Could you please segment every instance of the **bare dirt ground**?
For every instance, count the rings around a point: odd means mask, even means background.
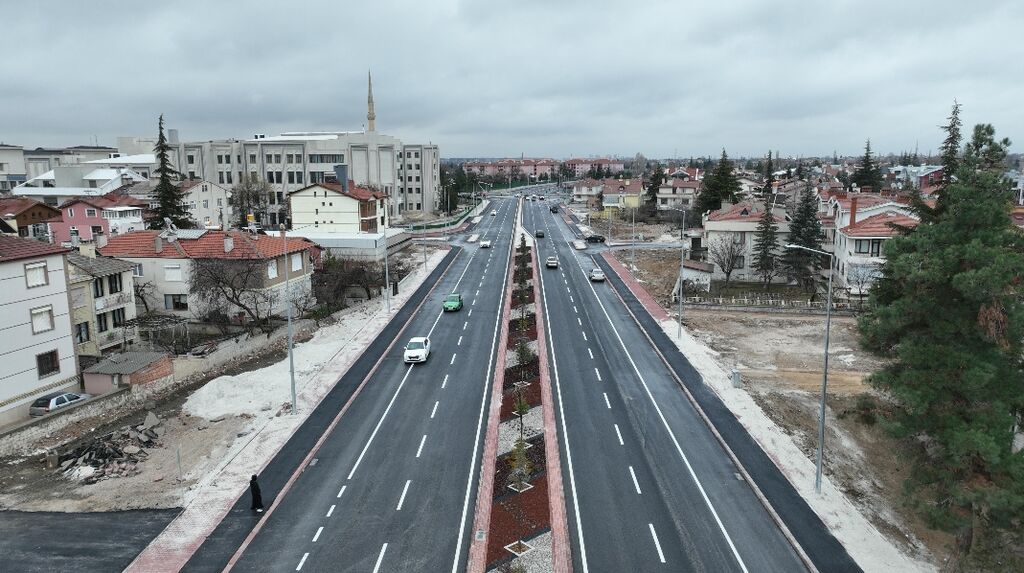
[[[886,408],[885,399],[867,385],[865,379],[885,363],[859,348],[855,318],[833,316],[830,346],[829,384],[825,460],[825,473],[876,527],[907,553],[942,568],[954,541],[950,535],[927,528],[906,504],[900,492],[908,473],[909,453],[878,424],[879,409]],[[693,335],[716,352],[721,365],[740,370],[744,386],[765,413],[791,437],[810,460],[816,456],[817,426],[823,363],[824,325],[823,316],[744,312],[690,307],[684,309],[684,323]],[[672,313],[676,310],[668,302],[678,263],[655,251],[637,252],[636,274],[648,291]],[[620,259],[628,263],[630,257],[620,254]]]

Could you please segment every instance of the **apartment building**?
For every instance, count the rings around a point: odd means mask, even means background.
[[[730,205],[724,205],[721,209],[707,213],[703,218],[703,226],[704,232],[703,241],[709,250],[714,250],[721,241],[730,241],[738,246],[741,253],[739,262],[731,275],[731,279],[741,281],[757,281],[761,279],[753,268],[754,250],[757,226],[764,212],[763,203],[758,201],[745,201]],[[789,235],[789,217],[780,204],[774,207],[772,213],[778,227],[777,236],[779,246],[787,244]],[[716,263],[713,275],[714,280],[724,279],[725,274]],[[773,282],[785,282],[788,278],[783,275],[775,278]],[[709,256],[709,262],[714,263],[714,256]]]
[[[0,193],[8,192],[16,186],[25,182],[27,173],[24,157],[23,148],[20,146],[11,145],[0,143]]]
[[[71,317],[76,352],[79,362],[79,368],[83,369],[96,362],[105,352],[118,348],[125,349],[137,339],[137,330],[132,324],[136,311],[133,272],[135,265],[130,262],[110,257],[97,256],[94,245],[83,245],[78,252],[67,253]]]

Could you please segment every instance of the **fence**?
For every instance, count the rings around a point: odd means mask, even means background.
[[[827,304],[823,301],[814,301],[799,299],[790,299],[771,297],[742,296],[738,297],[688,296],[684,298],[684,305],[701,306],[716,306],[770,310],[780,310],[825,312]],[[856,306],[845,302],[833,300],[832,313],[843,314],[852,314],[857,310]]]

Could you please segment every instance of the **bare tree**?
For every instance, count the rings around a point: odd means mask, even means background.
[[[201,306],[197,311],[201,314],[205,312],[226,312],[226,309],[236,309],[245,315],[250,322],[266,332],[270,331],[269,319],[272,316],[277,297],[273,290],[266,288],[267,260],[263,259],[194,259],[192,264],[190,293],[196,296]]]
[[[149,302],[153,302],[154,306],[156,305],[155,296],[156,298],[155,285],[150,281],[140,281],[137,277],[134,283],[134,297],[137,302],[141,302],[147,314],[153,311]]]
[[[874,265],[864,264],[852,264],[848,266],[846,279],[850,292],[856,291],[858,298],[858,307],[862,309],[865,296],[869,290],[871,285],[880,275],[878,268]]]
[[[709,244],[708,251],[708,255],[711,260],[725,275],[725,286],[728,286],[732,273],[741,266],[744,253],[744,244],[736,242],[730,235],[725,237],[720,237]]]
[[[248,225],[247,214],[252,213],[257,221],[261,220],[263,215],[268,212],[269,196],[272,191],[270,184],[255,174],[245,175],[232,189],[232,194],[230,200],[231,205],[236,209],[240,228]]]

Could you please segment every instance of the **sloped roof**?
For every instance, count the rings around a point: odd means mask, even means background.
[[[256,235],[241,231],[220,231],[210,230],[197,238],[179,238],[175,241],[162,240],[162,250],[158,253],[155,248],[156,238],[163,232],[156,230],[140,230],[109,238],[107,245],[99,250],[102,255],[129,258],[179,258],[202,259],[263,259],[277,257],[285,254],[285,240],[277,236],[263,235]],[[295,253],[307,250],[315,245],[304,238],[288,238],[287,243],[287,253]],[[234,242],[231,252],[224,252],[224,236],[230,236]]]
[[[289,192],[289,195],[315,187],[319,187],[362,201],[387,198],[387,194],[379,191],[357,186],[350,179],[347,189],[338,183],[327,182],[314,184]]]
[[[68,262],[88,274],[94,277],[99,277],[127,271],[132,269],[134,265],[126,261],[117,258],[97,256],[98,257],[87,257],[75,252],[71,252],[67,254]]]
[[[116,354],[112,354],[105,359],[83,370],[84,373],[105,374],[132,374],[164,358],[167,354],[159,352],[149,352],[133,351]]]
[[[920,222],[916,219],[905,215],[894,213],[882,213],[868,217],[839,230],[848,237],[867,238],[886,238],[894,236],[899,232],[893,226],[908,227],[915,227]]]
[[[155,155],[152,152],[147,154],[141,154],[129,155],[112,158],[107,158],[88,161],[83,163],[92,164],[105,164],[110,165],[129,164],[148,165],[157,163]]]
[[[0,235],[0,263],[5,262],[50,255],[65,253],[69,250],[60,246],[32,239],[4,235]]]
[[[0,198],[0,216],[12,215],[16,216],[33,207],[38,206],[42,206],[57,213],[58,210],[39,201],[25,197],[9,197],[7,198]]]
[[[708,216],[708,221],[750,221],[755,222],[759,220],[763,211],[751,202],[742,202],[711,212]]]

